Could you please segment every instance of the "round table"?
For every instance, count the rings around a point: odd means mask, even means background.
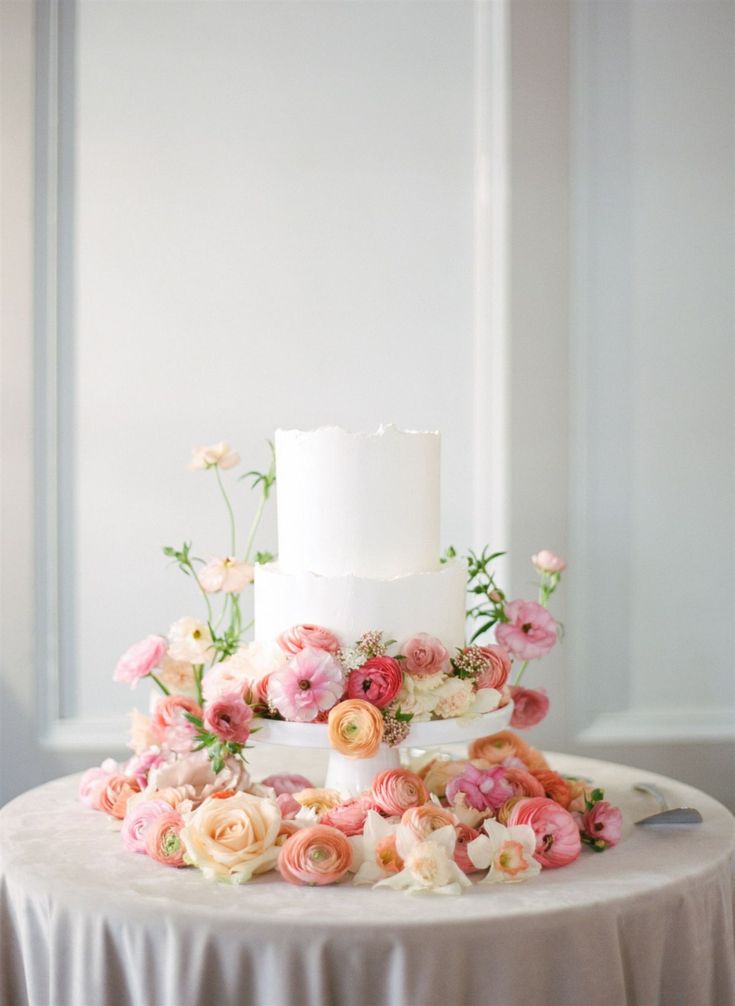
[[[196,870],[168,870],[145,857],[125,852],[111,820],[82,806],[76,799],[77,777],[56,780],[18,797],[0,812],[2,961],[0,995],[3,1006],[104,1006],[249,1006],[434,1006],[533,1006],[537,1004],[731,1006],[735,1001],[734,876],[735,820],[723,806],[694,788],[640,770],[587,759],[550,755],[552,766],[565,773],[591,777],[625,813],[625,833],[619,846],[600,855],[586,849],[575,865],[543,873],[527,884],[474,886],[460,896],[417,895],[345,885],[319,889],[292,887],[272,873],[239,888],[208,882]],[[704,824],[655,830],[635,828],[632,821],[657,809],[649,797],[631,790],[641,780],[657,782],[672,803],[698,807]]]

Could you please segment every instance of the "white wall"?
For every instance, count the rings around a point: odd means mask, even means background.
[[[733,402],[732,5],[713,2],[568,4],[529,0],[502,3],[79,3],[61,8],[59,81],[59,300],[41,301],[36,386],[41,451],[35,491],[30,484],[30,257],[3,279],[16,298],[12,332],[4,315],[3,349],[18,364],[19,401],[4,409],[3,491],[12,465],[18,491],[7,496],[3,572],[11,615],[5,633],[5,749],[23,753],[4,793],[95,760],[115,743],[130,694],[109,680],[119,650],[147,631],[161,631],[193,601],[187,583],[158,556],[159,545],[192,536],[204,554],[225,546],[216,495],[207,477],[185,471],[191,445],[227,436],[256,467],[275,426],[336,422],[363,428],[387,420],[444,431],[444,542],[479,544],[492,532],[514,551],[509,573],[517,594],[529,584],[529,554],[544,544],[568,555],[572,567],[557,611],[567,625],[567,642],[530,681],[550,688],[553,714],[534,736],[537,743],[617,758],[684,777],[727,799],[733,755]],[[31,19],[20,3],[2,11],[12,36],[13,123],[23,141],[2,151],[20,180],[30,167]],[[40,502],[36,534],[41,607],[30,617],[31,569],[15,574],[32,544],[25,513]],[[31,245],[22,182],[7,225]],[[40,128],[38,154],[53,148],[54,129]],[[40,179],[47,226],[57,221]],[[37,695],[29,671],[31,643],[36,649]],[[41,84],[48,66],[40,17]],[[58,433],[58,515],[56,504],[54,434]],[[244,521],[252,504],[243,490],[238,505]],[[271,516],[262,544],[276,542]]]

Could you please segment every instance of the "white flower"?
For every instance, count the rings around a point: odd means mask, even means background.
[[[471,887],[471,882],[452,858],[457,835],[452,824],[433,831],[429,840],[422,840],[405,826],[399,826],[396,841],[397,848],[404,861],[404,869],[399,873],[381,880],[374,886],[386,886],[415,893],[460,894],[463,887]]]
[[[474,697],[474,692],[472,684],[469,680],[453,677],[448,679],[433,693],[436,701],[433,711],[436,716],[443,719],[460,717],[468,713],[472,705]]]
[[[531,878],[540,872],[541,866],[534,857],[536,838],[534,831],[529,825],[519,825],[506,827],[493,819],[486,819],[483,825],[487,835],[480,835],[467,845],[467,853],[472,863],[479,869],[489,868],[487,874],[481,883],[518,882]]]
[[[237,465],[240,460],[239,454],[231,450],[228,442],[224,441],[213,445],[193,449],[192,459],[189,468],[193,470],[204,470],[215,466],[225,470]]]
[[[286,663],[288,656],[274,640],[273,641],[251,642],[230,657],[217,664],[206,673],[203,680],[203,693],[208,703],[221,695],[230,692],[238,692],[244,695],[255,684],[268,674],[280,669]]]
[[[353,864],[351,869],[357,872],[354,878],[354,884],[375,883],[391,874],[399,872],[402,862],[397,851],[396,840],[398,821],[386,819],[371,809],[367,815],[362,835],[353,836],[349,838],[353,851]]]
[[[171,627],[168,634],[169,646],[168,655],[175,660],[187,662],[194,664],[204,664],[212,654],[212,641],[208,625],[192,617],[184,617],[175,622]]]
[[[213,592],[240,593],[248,583],[252,583],[254,576],[252,564],[244,562],[232,557],[213,558],[198,574],[199,581],[203,589],[208,592]]]
[[[400,707],[402,713],[412,714],[413,718],[412,722],[423,722],[429,720],[436,704],[436,693],[448,679],[444,674],[431,675],[424,677],[415,677],[404,673],[402,688],[395,700],[394,704]]]
[[[168,689],[172,694],[183,695],[197,699],[197,690],[194,675],[193,665],[191,662],[174,659],[168,651],[162,660],[160,670],[157,675],[159,679]]]
[[[502,696],[501,692],[493,688],[485,688],[474,692],[471,704],[468,710],[458,718],[464,723],[472,722],[476,717],[484,714],[497,708],[501,700]]]

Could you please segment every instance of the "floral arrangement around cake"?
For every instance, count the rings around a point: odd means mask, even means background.
[[[206,877],[239,884],[274,868],[293,884],[329,885],[351,875],[354,883],[453,894],[470,885],[468,874],[483,873],[486,883],[521,881],[576,860],[584,844],[599,852],[618,843],[621,831],[621,811],[607,803],[601,790],[552,771],[542,754],[510,730],[472,741],[467,759],[434,758],[415,771],[400,767],[377,774],[369,791],[346,798],[299,775],[273,775],[254,784],[244,754],[263,719],[326,724],[331,747],[349,758],[373,758],[382,743],[394,746],[407,740],[413,722],[450,718],[472,718],[514,701],[511,726],[528,729],[546,716],[549,704],[545,691],[520,686],[528,664],[546,655],[556,643],[560,629],[547,607],[566,565],[546,549],[532,558],[540,578],[537,600],[508,600],[495,581],[492,564],[502,553],[468,553],[467,562],[472,634],[469,644],[452,653],[428,630],[405,640],[385,640],[379,626],[356,641],[339,639],[327,626],[295,625],[274,640],[243,642],[253,623],[243,624],[240,594],[253,582],[254,564],[272,561],[271,553],[255,550],[256,533],[275,480],[275,467],[246,473],[261,496],[239,559],[234,509],[221,472],[237,467],[240,458],[225,442],[194,451],[191,469],[212,471],[228,513],[230,555],[205,561],[192,556],[190,543],[163,550],[195,584],[204,602],[206,617],[185,616],[174,622],[166,636],[152,635],[131,647],[118,661],[113,679],[133,686],[148,678],[160,691],[149,715],[132,712],[131,758],[122,764],[109,760],[85,773],[79,786],[82,802],[120,821],[124,848],[173,867],[197,866]],[[494,642],[478,642],[493,629]],[[441,561],[457,559],[454,548]]]

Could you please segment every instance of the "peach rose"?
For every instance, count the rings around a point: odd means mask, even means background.
[[[400,768],[387,770],[378,774],[373,781],[371,795],[378,810],[387,816],[402,815],[407,809],[421,806],[428,800],[429,796],[427,789],[420,777],[407,769]]]
[[[489,736],[478,738],[472,741],[469,747],[470,758],[481,758],[492,764],[499,764],[510,758],[517,758],[525,764],[529,771],[545,770],[549,767],[543,755],[516,734],[508,730],[503,730]]]
[[[141,788],[136,779],[119,774],[109,777],[98,797],[99,809],[111,816],[120,820],[124,820],[128,801],[135,794],[140,792]]]
[[[448,825],[458,826],[458,820],[452,812],[431,802],[427,802],[423,805],[409,808],[403,813],[400,824],[407,828],[420,840],[427,840],[433,832]]]
[[[486,662],[486,668],[477,676],[476,685],[477,689],[488,688],[502,689],[506,682],[511,669],[511,659],[507,651],[499,645],[489,645],[478,647]]]
[[[278,856],[276,842],[281,824],[281,814],[275,801],[240,792],[223,799],[209,798],[194,812],[181,832],[181,839],[185,847],[187,860],[197,867],[210,879],[220,879],[235,883],[242,883],[274,867]]]
[[[349,699],[335,705],[329,712],[328,723],[328,736],[331,746],[340,753],[350,758],[371,758],[378,752],[383,736],[383,718],[379,710],[369,702],[359,699]]]
[[[347,838],[340,830],[324,825],[318,824],[301,830],[290,836],[282,847],[278,857],[278,869],[285,880],[296,885],[324,885],[338,882],[348,871],[352,863],[353,855],[352,848]]]
[[[181,831],[184,823],[180,814],[174,810],[168,810],[151,821],[145,832],[145,850],[150,857],[161,864],[176,867],[182,867],[186,865],[184,857],[184,849],[181,839]]]
[[[333,633],[324,627],[312,624],[304,624],[295,626],[283,632],[278,638],[278,643],[285,652],[293,655],[308,647],[326,651],[335,655],[340,647],[339,641]]]
[[[449,655],[445,647],[437,638],[426,633],[419,633],[406,642],[401,648],[401,652],[405,658],[404,667],[407,673],[420,677],[449,672]]]

